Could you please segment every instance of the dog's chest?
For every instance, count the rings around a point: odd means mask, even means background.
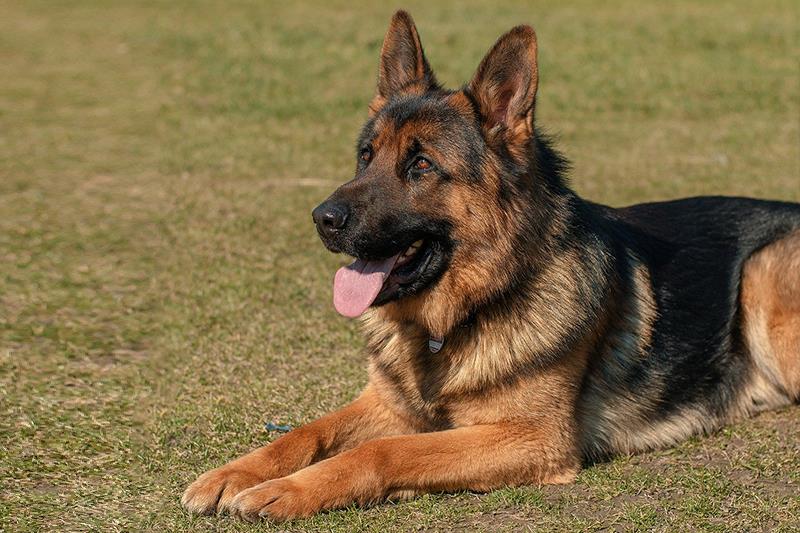
[[[438,430],[456,427],[497,422],[504,419],[525,417],[537,411],[537,405],[553,392],[552,378],[545,375],[520,375],[519,369],[508,356],[513,350],[498,350],[499,344],[483,342],[478,332],[463,331],[445,338],[442,349],[435,353],[429,349],[429,339],[422,331],[408,328],[395,330],[381,339],[382,343],[370,345],[370,380],[386,403],[424,431]]]
[[[403,347],[396,346],[372,356],[370,363],[370,379],[386,403],[424,431],[439,430],[454,426],[451,410],[460,402],[458,396],[450,394],[444,389],[450,377],[449,373],[440,360],[428,350],[426,339],[416,339],[420,342],[405,342]]]

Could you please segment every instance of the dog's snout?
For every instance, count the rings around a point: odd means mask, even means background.
[[[337,202],[327,201],[315,208],[312,213],[312,218],[318,229],[324,236],[329,237],[340,231],[346,224],[349,214],[349,209],[345,204]]]

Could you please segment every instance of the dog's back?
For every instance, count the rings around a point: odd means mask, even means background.
[[[581,404],[583,452],[591,458],[667,445],[694,434],[712,431],[728,421],[789,403],[800,395],[800,204],[725,197],[703,197],[645,204],[614,210],[600,208],[607,221],[604,230],[616,240],[627,244],[618,274],[626,291],[616,324],[600,347],[587,376]]]

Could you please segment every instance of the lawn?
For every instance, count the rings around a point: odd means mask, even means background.
[[[331,302],[332,272],[346,260],[325,252],[310,221],[310,209],[353,173],[355,137],[373,92],[380,44],[393,7],[367,2],[56,2],[11,0],[0,3],[0,531],[273,531],[274,524],[247,525],[227,517],[192,517],[178,505],[182,489],[200,473],[276,437],[263,429],[266,421],[299,425],[351,400],[366,382],[358,325],[335,314]],[[454,87],[466,81],[496,36],[515,24],[528,21],[538,29],[541,61],[537,121],[560,138],[560,145],[573,162],[572,184],[584,196],[613,205],[699,194],[743,195],[800,201],[800,10],[796,2],[580,2],[490,3],[474,0],[448,3],[405,1],[415,20],[438,78]],[[758,417],[669,450],[622,458],[586,469],[573,486],[509,489],[487,494],[430,495],[407,503],[338,511],[281,526],[283,530],[339,531],[476,530],[793,530],[800,522],[800,409],[794,408]]]

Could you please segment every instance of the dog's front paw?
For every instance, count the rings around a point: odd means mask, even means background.
[[[242,492],[235,497],[231,504],[232,512],[249,521],[256,521],[261,518],[269,518],[276,521],[282,521],[294,518],[308,517],[322,510],[323,506],[315,491],[305,488],[298,482],[289,478],[281,478],[264,482]]]
[[[235,496],[245,490],[262,482],[263,478],[246,471],[224,466],[223,467],[211,470],[203,474],[188,487],[184,493],[181,500],[183,506],[190,512],[202,514],[212,514],[216,512],[222,512],[230,509],[230,505]]]

